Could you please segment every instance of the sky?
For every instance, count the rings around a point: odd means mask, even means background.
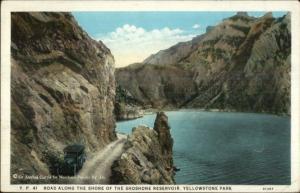
[[[72,13],[82,28],[93,38],[97,40],[101,40],[111,51],[115,58],[115,67],[123,67],[136,62],[141,62],[149,56],[156,53],[160,50],[166,49],[177,43],[191,40],[192,38],[205,32],[207,26],[215,26],[223,20],[236,14],[236,12],[107,12],[101,11],[103,12],[74,12]],[[265,12],[248,12],[248,14],[255,17],[259,17],[265,14]],[[273,17],[280,17],[287,12],[273,12]]]

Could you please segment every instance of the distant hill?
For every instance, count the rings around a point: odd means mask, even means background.
[[[143,63],[131,65],[116,70],[116,78],[118,86],[124,90],[140,105],[146,107],[164,108],[168,107],[183,108],[203,108],[210,109],[215,108],[227,110],[280,113],[290,114],[290,73],[291,63],[290,59],[291,49],[291,38],[290,15],[288,14],[280,18],[274,18],[270,12],[259,18],[251,17],[244,12],[240,12],[236,15],[226,19],[216,26],[209,26],[206,33],[196,37],[190,41],[177,44],[148,57]]]

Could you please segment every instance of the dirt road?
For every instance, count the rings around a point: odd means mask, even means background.
[[[91,158],[87,159],[83,167],[76,176],[78,178],[72,183],[79,184],[109,184],[109,178],[111,174],[111,166],[114,161],[120,156],[123,151],[123,147],[125,143],[126,139],[126,135],[118,135],[118,140],[115,141],[109,144],[103,149],[100,151],[93,154]]]

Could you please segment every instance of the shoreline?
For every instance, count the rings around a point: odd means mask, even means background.
[[[148,109],[144,109],[144,115],[153,114],[160,111],[170,112],[175,111],[194,111],[211,112],[220,112],[237,113],[247,113],[264,114],[273,115],[283,117],[290,117],[292,116],[288,113],[277,113],[265,111],[239,111],[235,109],[214,109],[196,108],[166,108],[158,109],[154,108],[150,108]]]
[[[286,117],[291,118],[291,115],[286,113],[276,113],[268,112],[260,111],[262,112],[248,111],[238,111],[234,109],[213,109],[195,108],[168,108],[162,109],[151,108],[147,109],[142,109],[144,110],[144,114],[141,116],[135,118],[125,119],[119,120],[115,122],[122,122],[134,120],[141,118],[142,118],[147,115],[152,115],[156,113],[161,111],[166,112],[176,112],[180,111],[193,112],[211,112],[230,113],[243,113],[258,114],[271,115],[281,117]]]

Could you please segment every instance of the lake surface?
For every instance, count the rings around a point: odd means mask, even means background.
[[[174,153],[174,161],[176,166],[182,170],[176,173],[175,179],[177,184],[240,184],[249,185],[254,184],[258,185],[267,184],[277,185],[290,184],[290,117],[282,117],[274,115],[250,113],[214,112],[193,111],[171,111],[166,113],[169,118],[169,122],[174,143],[173,149]],[[156,114],[151,114],[135,120],[117,122],[117,132],[131,133],[132,127],[143,124],[153,127]]]

